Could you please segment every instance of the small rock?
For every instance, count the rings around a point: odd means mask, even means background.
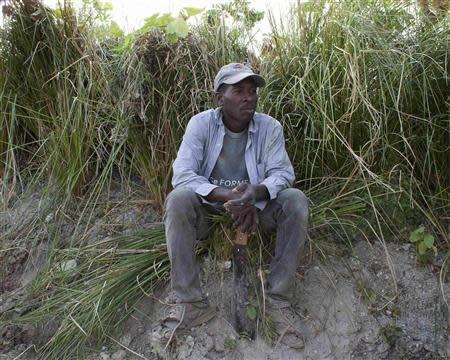
[[[225,347],[224,340],[222,337],[215,337],[214,340],[214,350],[219,353],[221,353],[225,351]]]
[[[399,247],[403,250],[408,251],[410,249],[411,245],[412,244],[407,243],[402,245]]]
[[[45,221],[47,223],[51,223],[49,222],[53,221],[54,217],[54,214],[52,213],[50,213],[46,216]]]
[[[121,337],[120,342],[122,344],[127,347],[129,346],[132,340],[132,339],[131,335],[127,333],[126,335],[125,333],[125,335]]]
[[[72,259],[65,262],[60,263],[59,266],[58,266],[61,271],[66,272],[64,271],[69,271],[76,268],[78,265],[78,264],[77,260]]]
[[[229,260],[227,261],[219,261],[218,263],[218,267],[221,272],[225,272],[231,269],[231,261]]]
[[[0,307],[0,313],[2,313],[12,309],[16,306],[16,303],[13,301],[7,301],[6,303],[1,306]]]
[[[137,332],[140,334],[144,334],[146,330],[144,326],[140,325],[139,327],[138,325]]]
[[[110,355],[104,352],[101,352],[99,355],[99,359],[104,360],[111,360],[110,356],[108,356]]]
[[[125,350],[119,350],[112,354],[111,359],[114,360],[125,360],[127,355]]]

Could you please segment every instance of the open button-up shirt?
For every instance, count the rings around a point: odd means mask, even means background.
[[[173,187],[188,187],[201,196],[205,197],[218,186],[210,183],[209,178],[222,149],[225,132],[221,107],[202,112],[192,117],[188,124],[176,158],[173,164],[173,176],[172,183]],[[265,114],[255,113],[248,127],[248,135],[245,153],[245,161],[249,179],[251,184],[262,184],[266,186],[271,199],[276,198],[279,191],[292,186],[295,178],[294,171],[286,150],[282,126],[277,120]],[[268,201],[260,201],[254,205],[263,210]]]

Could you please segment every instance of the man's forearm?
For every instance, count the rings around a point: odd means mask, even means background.
[[[259,185],[253,185],[255,189],[256,199],[256,201],[268,200],[270,199],[270,195],[266,186],[261,184],[257,184]]]
[[[226,202],[233,199],[239,198],[240,194],[233,193],[231,189],[222,187],[217,187],[206,196],[205,199],[210,202]]]
[[[221,187],[217,187],[209,194],[204,198],[208,201],[213,202],[226,202],[230,200],[235,200],[240,199],[244,195],[246,190],[243,192],[236,191],[232,191],[232,189]],[[253,189],[255,196],[255,201],[268,200],[270,199],[270,195],[266,186],[261,184],[256,185],[250,185]]]

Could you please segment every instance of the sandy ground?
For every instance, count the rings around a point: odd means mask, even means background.
[[[168,294],[167,289],[162,289],[152,297],[144,298],[129,318],[121,325],[115,342],[105,343],[100,352],[89,354],[88,360],[181,359],[312,359],[450,359],[449,324],[449,305],[450,283],[439,281],[438,267],[431,265],[423,266],[418,264],[414,246],[392,240],[387,243],[358,240],[345,255],[305,259],[298,271],[296,282],[295,307],[303,319],[305,347],[297,352],[277,342],[271,347],[260,334],[254,341],[239,336],[232,327],[231,311],[232,275],[220,263],[210,257],[202,258],[202,285],[211,302],[219,307],[219,316],[212,321],[177,336],[175,344],[165,351],[152,343],[151,330],[163,310],[163,302]],[[35,194],[0,215],[5,234],[16,239],[26,235],[27,241],[34,238],[34,243],[26,245],[16,241],[13,249],[4,245],[1,253],[2,277],[0,292],[0,314],[14,307],[38,272],[45,264],[49,251],[45,230],[32,236],[27,233],[26,219],[40,211],[45,222],[53,221],[43,209],[42,198]],[[0,326],[0,359],[36,359],[33,345],[38,335],[33,327]],[[145,204],[134,204],[114,210],[115,221],[125,223],[119,231],[131,231],[154,221],[155,215]],[[100,219],[91,232],[92,241],[108,236],[108,231]],[[442,264],[443,257],[435,259],[436,264]],[[74,231],[68,223],[67,233]]]

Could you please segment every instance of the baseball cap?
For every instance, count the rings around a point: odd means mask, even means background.
[[[235,84],[241,81],[246,78],[250,77],[254,80],[257,87],[262,87],[266,84],[264,78],[259,75],[254,73],[251,68],[243,64],[239,63],[231,63],[222,67],[217,74],[214,80],[214,91],[217,92],[221,84]]]

